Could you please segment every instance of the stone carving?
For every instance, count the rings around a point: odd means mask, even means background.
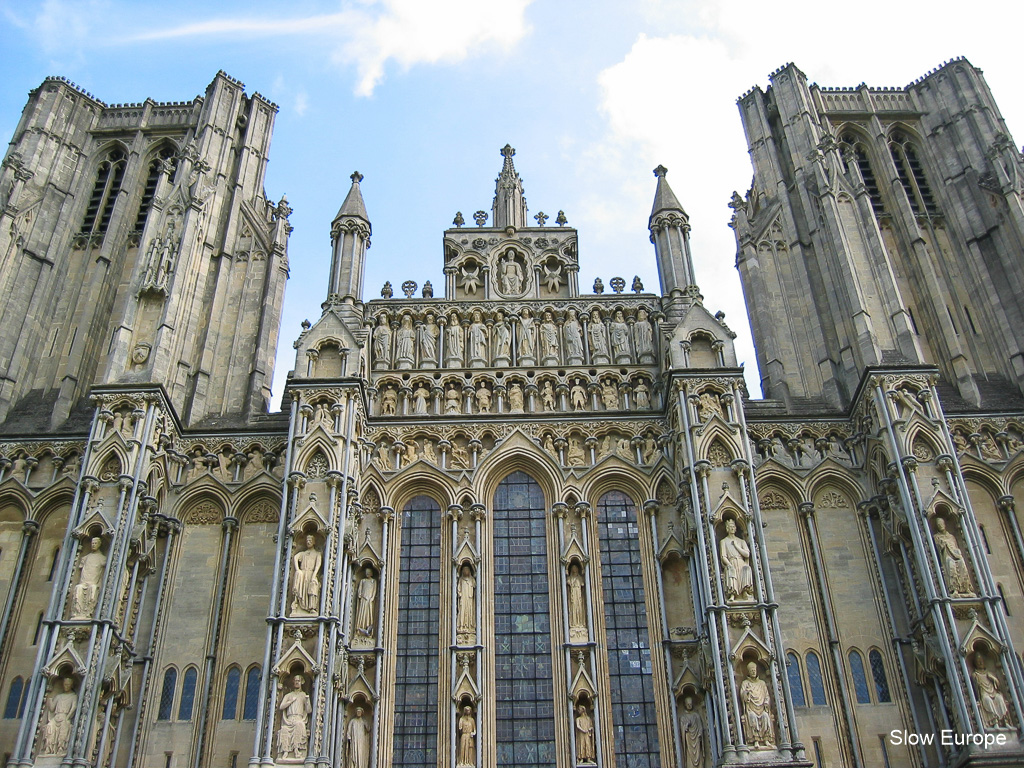
[[[970,577],[966,563],[961,550],[953,533],[947,530],[946,520],[938,516],[935,520],[935,531],[933,538],[940,557],[942,572],[948,592],[953,597],[962,597],[974,595]]]
[[[411,369],[415,363],[415,342],[416,332],[413,326],[413,321],[411,316],[407,314],[402,317],[401,323],[396,335],[395,354],[395,367],[399,369]]]
[[[374,368],[379,369],[384,369],[390,367],[391,362],[390,351],[391,347],[392,333],[386,315],[383,314],[379,317],[377,326],[373,332]]]
[[[346,768],[368,768],[370,761],[371,724],[364,716],[364,710],[360,707],[356,707],[354,716],[350,720],[345,733],[345,743],[346,755],[345,764]]]
[[[619,393],[614,381],[609,379],[602,382],[601,387],[601,395],[602,403],[606,410],[617,410],[620,406]]]
[[[515,414],[519,414],[524,413],[524,394],[521,385],[517,383],[514,383],[509,386],[508,394],[509,408],[510,413]]]
[[[543,409],[546,411],[552,411],[556,410],[556,402],[554,389],[550,380],[546,380],[541,387],[541,396]]]
[[[467,295],[474,295],[481,282],[479,265],[472,263],[468,263],[460,268],[464,290]]]
[[[421,382],[414,391],[413,395],[414,415],[428,415],[428,405],[429,391]]]
[[[396,392],[390,385],[386,387],[381,396],[381,416],[392,416],[397,414],[398,397]]]
[[[448,367],[456,367],[461,366],[463,358],[463,333],[458,314],[453,311],[449,317],[447,326],[445,332],[445,362]]]
[[[72,618],[91,618],[96,607],[106,564],[106,555],[101,551],[102,540],[98,537],[92,537],[89,542],[90,550],[81,557],[79,565],[79,579],[73,590]]]
[[[461,396],[459,391],[454,384],[450,384],[445,395],[445,415],[457,415],[461,413]]]
[[[985,657],[978,652],[974,658],[974,669],[972,675],[977,691],[977,698],[985,727],[991,729],[1010,729],[1009,710],[1004,696],[1000,689],[1000,683],[998,678],[987,670],[987,663]]]
[[[469,468],[470,464],[470,458],[467,449],[462,445],[456,442],[452,442],[452,467]]]
[[[464,706],[458,724],[459,737],[456,763],[458,768],[468,768],[476,765],[476,749],[475,745],[476,725],[471,706]]]
[[[571,565],[566,581],[568,597],[569,633],[569,642],[586,642],[588,638],[586,607],[584,588],[584,580],[578,563],[574,561]]]
[[[591,314],[590,322],[588,327],[588,331],[590,346],[591,362],[594,364],[607,364],[609,360],[608,340],[606,330],[599,311],[595,309]]]
[[[357,602],[355,612],[355,633],[357,637],[362,639],[364,644],[371,644],[375,638],[374,630],[376,617],[375,607],[378,584],[374,576],[374,571],[370,568],[366,568],[357,588]]]
[[[634,404],[637,410],[649,410],[651,406],[650,391],[646,383],[642,380],[639,380],[634,389]]]
[[[629,344],[629,330],[622,311],[617,309],[609,326],[609,331],[612,355],[614,364],[627,364],[631,362],[631,358]]]
[[[545,310],[540,328],[541,350],[541,365],[548,365],[557,364],[559,359],[559,342],[558,329],[553,320],[552,312]]]
[[[490,390],[486,386],[482,385],[476,390],[475,394],[478,411],[480,413],[490,413],[492,398]]]
[[[467,564],[463,564],[460,570],[460,575],[456,586],[457,594],[457,618],[456,622],[457,640],[460,644],[471,644],[475,638],[476,624],[476,581],[471,567]]]
[[[576,738],[576,750],[577,764],[596,764],[596,746],[593,720],[590,716],[585,705],[579,704],[576,709],[577,714],[575,722]]]
[[[570,390],[570,399],[571,405],[574,411],[580,411],[586,408],[587,402],[586,391],[578,377],[574,382]]]
[[[508,253],[504,258],[499,261],[498,268],[498,273],[499,285],[502,293],[507,296],[517,296],[522,293],[524,285],[524,279],[523,270],[512,253]]]
[[[694,700],[692,696],[685,696],[683,703],[683,709],[679,714],[679,724],[682,737],[682,762],[683,768],[704,768],[705,764],[704,755],[705,755],[704,726],[703,719],[699,711],[694,709]]]
[[[662,456],[656,439],[653,434],[648,433],[645,437],[642,444],[642,464],[653,464]]]
[[[647,310],[639,309],[637,313],[637,319],[633,327],[633,338],[638,364],[654,364],[653,328],[649,320]]]
[[[494,365],[498,367],[503,367],[508,365],[511,360],[511,328],[504,318],[504,314],[499,310],[495,316],[495,320],[493,328],[494,348]]]
[[[584,466],[586,463],[586,456],[579,438],[574,436],[568,438],[568,449],[566,455],[566,462],[568,466]]]
[[[422,367],[434,367],[437,361],[437,346],[440,330],[433,314],[428,314],[425,325],[420,329],[419,351],[420,363]]]
[[[583,351],[582,332],[577,313],[574,309],[569,309],[567,315],[567,319],[563,326],[562,330],[566,353],[566,360],[567,364],[579,364],[583,363]]]
[[[998,446],[988,431],[983,431],[978,439],[978,446],[981,458],[986,461],[1003,462],[1004,458]]]
[[[746,665],[747,674],[740,686],[740,697],[743,703],[748,743],[756,748],[770,748],[775,747],[774,721],[771,709],[771,699],[767,684],[759,676],[757,663],[752,661]]]
[[[308,694],[302,688],[304,681],[302,674],[292,677],[293,689],[283,696],[279,705],[281,713],[281,723],[278,733],[278,760],[299,761],[306,759],[308,744],[308,719],[312,709]]]
[[[46,717],[46,722],[43,728],[43,736],[40,755],[63,755],[67,750],[74,718],[78,702],[78,694],[73,690],[74,680],[70,677],[62,677],[61,682],[61,692],[46,696],[43,706]]]
[[[722,564],[724,589],[727,600],[734,602],[752,599],[753,595],[753,574],[749,563],[750,551],[747,543],[736,535],[737,528],[736,523],[731,517],[725,520],[726,536],[720,541],[720,556]]]
[[[423,459],[428,462],[435,464],[437,463],[437,459],[434,448],[434,443],[430,440],[424,440],[423,447]]]
[[[317,549],[315,537],[311,533],[305,537],[305,549],[295,554],[293,558],[294,575],[293,579],[291,608],[293,616],[300,615],[317,615],[319,611],[319,601],[321,588],[320,575],[322,564],[322,553]]]
[[[537,335],[537,326],[529,309],[524,308],[520,311],[518,346],[518,363],[522,366],[531,366],[535,364],[535,354]]]
[[[699,394],[697,408],[698,419],[702,423],[706,422],[713,416],[718,416],[724,418],[720,400],[717,394],[707,391]]]
[[[472,316],[472,321],[469,328],[469,342],[470,364],[478,367],[486,365],[488,361],[488,331],[483,322],[481,312],[475,311]]]

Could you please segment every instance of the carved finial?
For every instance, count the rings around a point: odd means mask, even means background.
[[[593,286],[593,293],[598,294],[603,294],[604,288],[603,281],[599,277],[595,279]]]
[[[507,159],[511,159],[515,154],[515,150],[510,144],[506,144],[500,151],[503,157]]]
[[[473,214],[474,221],[475,221],[478,227],[484,227],[487,221],[488,217],[487,211],[479,210]]]
[[[634,276],[631,287],[631,290],[636,293],[642,293],[644,290],[644,286],[641,280],[638,275]]]
[[[411,280],[407,280],[402,283],[401,289],[407,298],[412,298],[416,290],[417,286],[416,282]]]
[[[359,184],[363,180],[364,176],[357,171],[355,171],[351,174],[350,178],[353,184]]]
[[[538,212],[534,217],[540,227],[544,227],[546,220],[550,217],[542,212]]]
[[[422,290],[422,297],[425,299],[429,299],[433,298],[433,290],[431,281],[427,280],[424,284]]]
[[[613,290],[616,294],[621,294],[625,287],[625,282],[623,278],[619,277],[613,277],[610,281],[610,285]]]
[[[311,324],[309,320],[308,319],[304,319],[301,324],[303,331],[307,331],[311,328]]]
[[[392,298],[393,294],[393,290],[390,281],[386,281],[381,291],[381,296],[386,299]]]
[[[461,228],[465,223],[465,221],[461,212],[462,211],[458,211],[455,216],[453,220],[453,224],[457,227]]]
[[[667,168],[659,164],[654,170],[653,172],[656,177],[661,178],[665,177],[667,173]]]
[[[563,226],[567,223],[567,219],[565,215],[563,210],[559,210],[555,221],[558,226]]]

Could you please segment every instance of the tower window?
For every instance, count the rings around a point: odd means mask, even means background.
[[[851,650],[849,654],[849,658],[851,670],[857,702],[860,704],[870,704],[871,700],[862,656],[857,650]]]
[[[871,203],[873,211],[877,215],[884,214],[884,208],[875,175],[859,137],[853,133],[845,133],[840,137],[840,142],[848,147],[853,152],[853,156],[863,181]]]
[[[937,210],[931,191],[923,172],[922,166],[915,149],[909,138],[904,133],[897,131],[890,136],[890,150],[900,182],[906,192],[911,208],[915,214],[936,214]]]
[[[797,707],[802,707],[806,706],[806,702],[800,668],[799,657],[793,652],[786,653],[786,671],[793,703]]]
[[[104,234],[108,228],[117,196],[120,191],[127,159],[122,149],[113,149],[99,165],[96,180],[87,207],[81,230],[83,234]]]
[[[150,162],[145,185],[143,191],[134,227],[135,231],[141,232],[144,227],[155,196],[157,186],[159,182],[160,170],[164,162],[174,157],[174,148],[165,145]]]

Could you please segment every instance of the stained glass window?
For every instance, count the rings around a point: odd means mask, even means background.
[[[657,768],[660,763],[652,674],[651,650],[647,624],[636,510],[629,497],[622,492],[614,491],[601,496],[597,511],[599,531],[605,618],[609,659],[610,688],[617,766],[628,768]]]
[[[166,669],[162,685],[157,720],[170,720],[173,706],[174,693],[177,677],[176,669],[172,668]]]
[[[539,485],[525,473],[515,472],[500,483],[495,494],[493,527],[495,576],[494,603],[495,632],[497,760],[499,766],[555,766],[553,683],[544,498]]]
[[[14,678],[11,684],[8,697],[4,711],[3,719],[14,719],[18,718],[23,707],[21,706],[24,683],[22,678],[19,676]]]
[[[233,666],[227,672],[223,705],[222,712],[222,720],[231,720],[235,719],[237,710],[237,704],[241,675],[240,671],[238,667]]]
[[[862,656],[857,650],[851,650],[849,654],[849,658],[856,696],[858,703],[863,704],[870,703],[870,696]]]
[[[399,584],[398,627],[396,699],[394,718],[394,752],[393,765],[397,768],[424,768],[437,765],[437,724],[438,648],[441,561],[440,546],[442,519],[440,506],[430,497],[417,496],[407,504],[402,513],[401,554]]]
[[[878,701],[882,703],[890,703],[891,701],[883,660],[881,654],[878,650],[872,650],[869,654],[869,661],[875,685]]]
[[[243,708],[243,720],[256,720],[257,716],[261,671],[258,665],[248,669],[246,676],[246,684]]]
[[[197,680],[197,670],[193,667],[189,667],[185,672],[183,679],[183,683],[178,715],[178,720],[191,720]]]
[[[813,651],[809,651],[806,658],[812,703],[817,706],[826,705],[827,703],[820,660],[817,654]]]
[[[786,653],[786,670],[792,699],[794,706],[801,707],[806,706],[806,702],[801,675],[799,657],[793,652]]]

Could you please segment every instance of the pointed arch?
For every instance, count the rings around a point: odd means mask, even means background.
[[[517,430],[505,440],[501,447],[484,458],[477,468],[477,480],[474,484],[478,498],[489,500],[493,498],[498,485],[513,472],[520,471],[530,476],[540,487],[549,506],[552,500],[560,498],[561,482],[561,468],[554,459],[541,449],[521,432]]]
[[[106,233],[121,188],[129,154],[128,148],[120,142],[112,141],[97,151],[93,187],[87,201],[80,229],[80,234],[101,236]]]

